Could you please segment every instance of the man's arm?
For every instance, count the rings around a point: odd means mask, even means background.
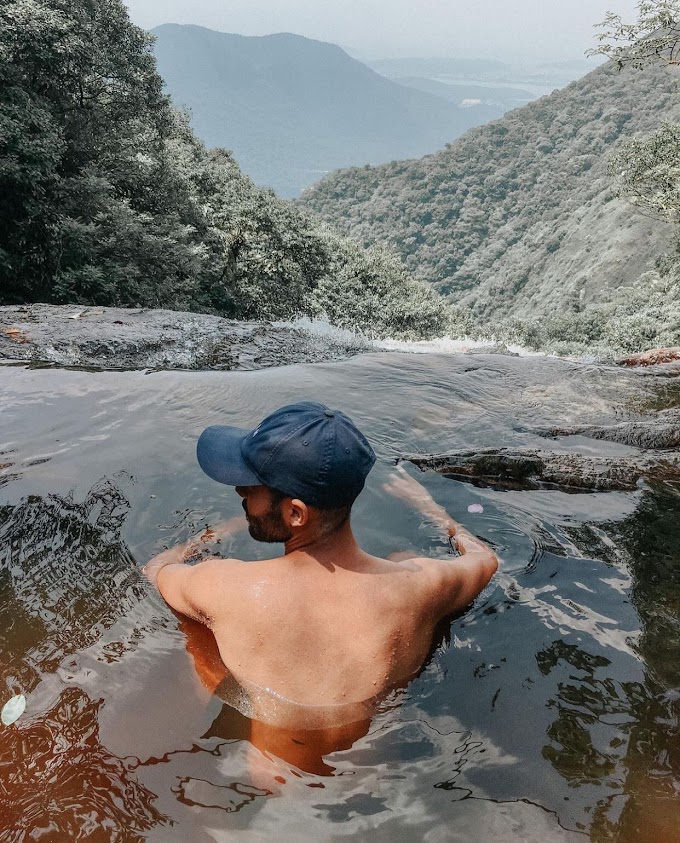
[[[177,612],[202,623],[212,628],[218,610],[218,606],[222,605],[224,592],[223,583],[226,568],[240,565],[239,560],[225,559],[208,559],[195,565],[177,564],[166,564],[158,574],[156,584],[161,595],[168,605]]]
[[[429,492],[399,465],[396,471],[384,486],[385,490],[415,506],[429,521],[440,528],[455,545],[461,556],[449,561],[439,562],[440,583],[447,610],[453,612],[465,607],[483,590],[498,569],[498,559],[489,546],[468,531],[448,514],[445,509],[434,501]]]
[[[237,516],[208,529],[187,542],[157,554],[142,570],[152,584],[157,587],[161,595],[172,608],[181,613],[204,623],[209,623],[211,600],[214,590],[215,577],[223,572],[225,559],[209,559],[192,566],[184,564],[196,555],[207,544],[234,535],[248,526],[245,517]]]

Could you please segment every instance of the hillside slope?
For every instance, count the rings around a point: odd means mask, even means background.
[[[599,300],[608,288],[633,283],[671,245],[672,227],[636,212],[629,203],[615,197],[615,179],[608,171],[608,157],[623,139],[655,129],[662,120],[680,120],[678,77],[666,69],[619,72],[610,64],[563,89],[506,115],[492,124],[473,130],[442,151],[414,162],[396,162],[380,167],[347,170],[332,175],[303,194],[302,204],[365,243],[384,243],[397,250],[407,267],[485,321],[501,317],[551,315]]]
[[[369,69],[336,46],[290,34],[250,37],[215,32],[198,26],[167,24],[153,30],[158,68],[176,105],[191,108],[193,130],[208,145],[230,148],[244,171],[259,185],[270,186],[283,196],[293,196],[335,168],[420,156],[437,149],[469,128],[497,117],[497,109],[482,106],[466,110],[430,94],[403,87]]]

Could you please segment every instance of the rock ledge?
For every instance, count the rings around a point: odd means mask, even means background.
[[[300,328],[263,322],[241,322],[210,315],[165,310],[35,304],[0,307],[0,360],[30,362],[103,369],[184,369],[251,370],[289,364],[344,359],[369,348],[359,340],[338,335],[312,333]]]

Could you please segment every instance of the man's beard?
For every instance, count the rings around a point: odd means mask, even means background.
[[[249,532],[252,538],[258,541],[266,543],[284,543],[288,541],[292,538],[292,534],[286,525],[281,515],[280,510],[277,505],[272,505],[269,510],[265,515],[257,517],[249,514],[245,500],[241,502],[247,517]]]

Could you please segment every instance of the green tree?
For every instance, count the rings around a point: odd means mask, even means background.
[[[0,194],[3,198],[0,222],[4,230],[3,261],[5,297],[60,301],[82,296],[109,302],[120,299],[122,277],[130,273],[132,253],[141,240],[157,241],[157,253],[167,244],[171,221],[159,218],[158,201],[166,167],[163,148],[175,122],[150,50],[151,37],[129,23],[124,6],[117,0],[85,0],[76,4],[65,0],[19,0],[0,7],[0,127]],[[153,298],[160,286],[147,276],[142,283],[145,297]],[[133,277],[129,287],[140,289],[140,280]]]
[[[651,64],[661,63],[672,66],[680,64],[680,0],[640,0],[637,5],[638,13],[638,20],[630,24],[624,23],[621,15],[612,12],[608,13],[604,21],[596,26],[602,31],[598,35],[599,47],[589,51],[588,55],[602,55],[618,62],[620,68],[627,66],[641,69]]]
[[[311,298],[311,310],[313,314],[326,319],[333,324],[369,335],[396,336],[418,339],[441,335],[448,329],[453,312],[433,289],[410,277],[399,262],[384,250],[374,248],[366,251],[328,231],[327,237],[334,257],[328,267],[328,271],[316,287]]]
[[[620,192],[639,208],[679,221],[680,205],[680,126],[668,122],[646,139],[630,139],[612,158],[612,170],[620,174]],[[599,35],[600,47],[591,51],[592,55],[604,55],[616,61],[620,68],[628,65],[639,70],[654,64],[673,66],[680,65],[680,0],[642,0],[638,4],[638,20],[631,24],[624,23],[620,15],[609,13],[599,28],[603,29]]]
[[[230,151],[206,149],[191,130],[187,116],[175,111],[164,91],[151,50],[151,37],[130,23],[122,0],[2,0],[0,7],[0,302],[41,301],[160,306],[217,312],[234,318],[287,318],[320,310],[317,287],[346,289],[356,326],[423,334],[440,323],[431,318],[433,296],[424,285],[408,279],[393,261],[366,254],[355,245],[332,236],[308,215],[244,178]],[[369,277],[382,291],[382,310],[375,322],[360,318],[361,300],[341,280],[356,276]],[[337,297],[336,317],[346,323],[348,310]]]
[[[612,170],[620,176],[620,191],[638,208],[680,223],[680,124],[664,124],[656,133],[644,139],[634,139],[627,142],[619,152],[612,157]]]

